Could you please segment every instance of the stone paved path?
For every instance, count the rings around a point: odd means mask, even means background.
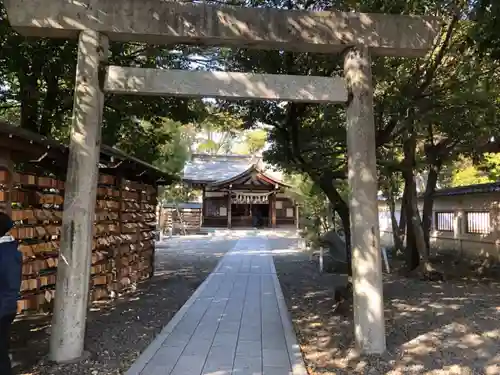
[[[307,375],[277,277],[267,237],[256,237],[240,238],[231,252],[226,254],[215,271],[209,276],[150,346],[145,351],[125,375]]]

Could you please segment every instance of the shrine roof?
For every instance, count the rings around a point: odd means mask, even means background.
[[[183,181],[196,184],[212,184],[230,180],[245,173],[247,171],[251,170],[253,166],[259,165],[261,170],[269,177],[276,181],[282,181],[282,174],[277,171],[274,171],[271,165],[264,163],[260,157],[241,155],[193,155],[192,160],[186,164],[183,173]]]

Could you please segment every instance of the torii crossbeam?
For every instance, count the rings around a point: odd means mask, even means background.
[[[164,0],[4,0],[10,23],[22,35],[59,38],[78,38],[79,44],[69,162],[65,196],[65,205],[51,346],[51,358],[59,362],[77,359],[83,352],[91,247],[92,221],[96,192],[97,165],[103,105],[103,82],[101,73],[108,53],[108,40],[144,42],[155,44],[187,44],[274,49],[303,52],[339,53],[346,50],[344,66],[346,92],[338,80],[332,80],[332,91],[338,90],[335,95],[321,97],[333,102],[347,97],[348,179],[351,191],[349,197],[351,228],[355,336],[358,347],[366,353],[382,353],[386,348],[382,287],[382,266],[379,238],[375,141],[371,55],[414,57],[424,56],[433,46],[440,29],[440,21],[434,18],[378,14],[346,13],[331,11],[320,12],[208,5],[203,3],[182,3]],[[132,94],[194,94],[187,87],[157,82],[151,87],[146,87],[152,76],[172,78],[172,74],[112,67],[105,82],[111,91]],[[281,77],[279,83],[265,93],[217,82],[210,91],[206,87],[204,93],[226,93],[232,90],[234,99],[251,92],[250,97],[268,100],[305,99],[295,85],[292,97]],[[111,73],[121,73],[126,82],[113,81]],[[207,76],[192,77],[188,78],[202,83]],[[250,77],[239,75],[239,83]],[[293,80],[307,82],[306,77]]]
[[[373,53],[388,56],[423,56],[431,48],[440,24],[436,18],[379,14],[371,14],[331,11],[305,11],[262,8],[246,8],[195,3],[185,3],[169,0],[4,0],[11,25],[23,35],[63,38],[76,38],[81,30],[93,30],[107,35],[110,40],[162,44],[222,45],[226,46],[289,50],[303,52],[337,53],[352,45],[362,45],[370,48]]]

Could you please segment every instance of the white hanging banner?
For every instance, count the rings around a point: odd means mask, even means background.
[[[269,196],[273,192],[258,193],[250,192],[236,192],[231,200],[233,204],[265,204],[269,203]]]

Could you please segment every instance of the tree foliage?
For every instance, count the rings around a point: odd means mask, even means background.
[[[241,119],[237,116],[214,105],[211,105],[207,107],[207,113],[200,122],[193,124],[196,134],[195,138],[196,148],[196,152],[216,155],[217,154],[230,154],[235,140],[242,130],[243,124]]]
[[[66,40],[39,38],[27,38],[18,34],[10,28],[3,5],[0,2],[0,119],[67,143],[72,112],[77,48],[75,40]],[[178,171],[185,151],[185,140],[180,133],[179,124],[198,123],[209,117],[204,102],[168,97],[150,97],[106,95],[103,118],[102,139],[105,144],[122,147],[128,152],[140,158],[166,167],[168,171]],[[192,59],[198,49],[194,47],[145,45],[137,43],[111,43],[109,63],[115,65],[142,67],[157,67],[187,69],[193,64]],[[166,162],[165,158],[174,160]]]
[[[244,135],[244,148],[242,153],[245,153],[253,155],[264,149],[268,138],[268,132],[263,129],[254,129],[256,130],[247,131]]]
[[[299,210],[300,225],[307,239],[313,243],[318,243],[319,236],[331,229],[333,224],[331,208],[328,199],[322,190],[305,174],[292,174],[287,176],[286,182],[292,187],[287,192],[295,201],[298,204]]]
[[[451,182],[449,185],[453,187],[495,182],[500,181],[500,153],[488,152],[477,156],[475,159],[469,157],[461,156],[452,164],[452,177]]]
[[[500,3],[495,0],[474,0],[470,2],[470,7],[472,11],[472,16],[476,23],[474,26],[474,31],[471,35],[471,43],[478,47],[479,53],[490,54],[494,58],[500,58]]]
[[[406,234],[409,266],[414,269],[422,259],[426,264],[429,254],[429,233],[432,220],[433,195],[443,172],[453,169],[461,159],[474,160],[471,166],[451,174],[455,183],[497,178],[500,168],[496,152],[500,149],[491,136],[499,133],[499,103],[500,5],[491,0],[460,1],[438,0],[318,0],[219,0],[215,2],[256,7],[321,10],[333,9],[353,11],[442,16],[443,26],[434,46],[427,56],[415,59],[373,56],[374,113],[380,188],[389,200],[403,197],[402,222],[393,224]],[[252,133],[247,139],[248,152],[258,151],[267,140],[272,145],[265,153],[265,158],[290,174],[307,176],[301,186],[310,192],[301,195],[321,200],[312,187],[321,191],[341,218],[348,241],[350,229],[346,182],[347,171],[345,109],[337,105],[313,105],[300,103],[197,101],[161,97],[137,98],[106,96],[104,117],[103,141],[172,171],[178,171],[189,152],[223,153],[230,151],[239,129],[252,127],[261,122],[273,127],[268,133]],[[23,38],[12,31],[3,21],[0,30],[0,116],[9,119],[20,118],[19,126],[65,139],[71,114],[76,46],[74,41],[65,41]],[[193,66],[194,56],[201,68],[263,73],[326,76],[342,75],[343,55],[219,48],[201,49],[190,46],[160,47],[129,43],[113,43],[109,62],[116,65],[186,69]],[[423,213],[417,210],[416,176],[426,176]],[[0,15],[5,22],[5,11],[0,7]],[[307,201],[314,207],[320,202]]]
[[[433,0],[416,0],[411,2],[400,0],[318,2],[298,1],[245,1],[246,5],[277,7],[292,9],[334,9],[403,14],[443,15],[445,22],[433,50],[424,58],[415,59],[374,57],[372,69],[374,78],[374,108],[379,169],[386,186],[391,187],[394,180],[404,181],[405,214],[417,220],[408,221],[409,246],[411,255],[410,267],[414,268],[421,257],[426,264],[429,245],[428,236],[432,215],[432,199],[441,171],[460,155],[477,156],[490,142],[491,135],[498,133],[497,117],[498,109],[498,80],[499,64],[488,54],[478,53],[478,46],[470,41],[476,30],[473,24],[465,21],[473,16],[468,3]],[[269,136],[273,146],[266,153],[266,158],[289,172],[307,174],[326,194],[348,228],[348,207],[341,193],[347,176],[345,113],[341,106],[265,102],[261,103],[241,103],[235,107],[245,115],[249,124],[260,121],[274,126]],[[231,70],[271,73],[330,76],[342,74],[342,56],[274,51],[258,51],[241,49],[236,51],[222,51],[221,55],[226,57]],[[416,207],[417,191],[414,178],[420,174],[427,176],[424,196],[426,201],[422,218]]]
[[[480,168],[488,177],[489,181],[500,181],[500,153],[484,153],[483,160],[480,164]]]

